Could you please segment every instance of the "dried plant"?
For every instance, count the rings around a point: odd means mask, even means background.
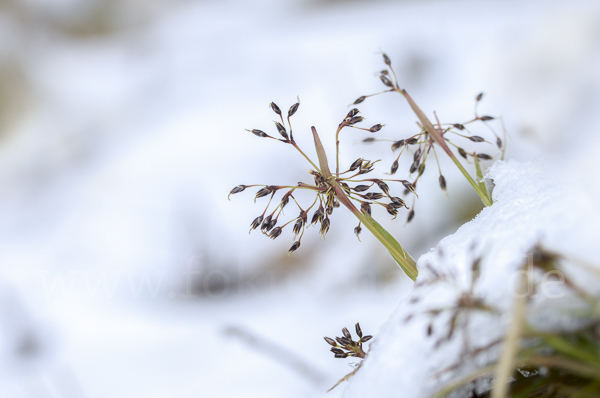
[[[438,127],[434,126],[405,90],[400,87],[389,57],[383,52],[383,60],[387,67],[379,73],[379,78],[387,89],[374,94],[360,96],[353,104],[358,104],[373,96],[391,92],[399,93],[406,99],[419,120],[418,125],[421,131],[407,138],[393,141],[392,151],[401,150],[391,166],[391,174],[395,174],[398,169],[400,156],[406,151],[413,153],[413,159],[409,170],[410,174],[417,173],[412,185],[416,187],[418,179],[423,175],[427,159],[431,154],[435,157],[439,174],[439,186],[445,191],[447,186],[445,178],[442,173],[435,148],[436,146],[449,156],[469,182],[487,206],[491,205],[492,200],[483,180],[483,175],[480,164],[480,160],[493,160],[492,156],[486,153],[469,153],[452,141],[450,136],[461,137],[477,143],[482,142],[490,143],[480,136],[470,133],[469,125],[476,122],[483,122],[494,135],[496,147],[504,153],[503,139],[486,123],[496,119],[490,115],[478,116],[477,106],[483,97],[483,92],[476,96],[474,118],[462,123],[450,123],[442,124],[434,112]],[[454,147],[458,154],[466,160],[471,157],[475,163],[477,183],[462,166],[459,159],[448,144]],[[414,209],[408,216],[407,222],[411,220],[414,215]]]
[[[330,217],[334,210],[342,204],[358,218],[359,224],[354,230],[357,236],[361,233],[363,225],[383,244],[406,274],[412,279],[416,280],[417,272],[414,260],[390,234],[371,217],[371,206],[381,206],[395,218],[401,208],[408,208],[403,200],[397,196],[392,196],[389,183],[397,183],[414,194],[414,188],[409,181],[397,179],[369,178],[362,177],[374,171],[374,165],[378,162],[360,158],[353,162],[346,171],[340,172],[339,155],[339,139],[341,131],[346,127],[357,128],[371,132],[379,131],[383,127],[380,123],[366,129],[356,125],[363,121],[363,116],[358,116],[359,110],[355,108],[347,114],[339,125],[335,134],[336,140],[336,163],[335,174],[330,171],[326,155],[315,127],[311,128],[318,159],[318,165],[301,149],[294,139],[290,119],[299,108],[299,101],[289,109],[287,116],[287,128],[280,108],[274,103],[270,104],[271,109],[279,116],[281,122],[274,122],[277,132],[281,138],[268,134],[261,130],[253,129],[248,131],[259,137],[273,139],[292,146],[309,162],[312,168],[309,172],[315,184],[300,182],[296,185],[239,185],[231,190],[230,195],[239,193],[251,187],[260,187],[254,198],[270,197],[267,205],[262,213],[251,222],[250,231],[260,229],[264,235],[274,239],[281,235],[284,228],[293,223],[292,229],[294,242],[289,250],[290,254],[299,248],[305,231],[308,226],[319,224],[319,231],[323,239],[330,229],[331,221]],[[296,190],[311,190],[315,195],[314,201],[308,207],[303,208],[293,195]],[[279,226],[278,221],[284,209],[292,201],[299,208],[299,215]],[[270,207],[275,196],[280,190],[285,190],[276,206]],[[380,191],[366,192],[373,188]]]

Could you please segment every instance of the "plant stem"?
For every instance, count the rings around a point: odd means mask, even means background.
[[[469,182],[486,206],[491,206],[492,202],[487,192],[483,191],[464,168],[460,162],[449,148],[446,143],[443,137],[433,125],[421,109],[417,105],[407,92],[403,89],[396,89],[396,91],[403,95],[408,102],[411,108],[418,118],[423,126],[429,134],[454,162],[461,172]]]

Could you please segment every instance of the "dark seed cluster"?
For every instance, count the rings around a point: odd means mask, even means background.
[[[325,341],[332,347],[330,351],[334,353],[335,358],[343,358],[352,357],[365,358],[367,354],[363,349],[362,344],[372,339],[372,336],[368,335],[364,336],[360,327],[359,323],[356,323],[355,330],[358,337],[358,341],[354,341],[351,334],[346,327],[342,329],[343,337],[337,337],[334,339],[328,337],[324,337]]]
[[[395,218],[400,208],[408,208],[403,200],[391,194],[388,182],[400,182],[406,191],[415,192],[414,185],[406,180],[372,179],[362,177],[374,171],[374,165],[378,162],[360,158],[354,161],[346,171],[339,172],[339,134],[346,126],[370,132],[377,132],[385,126],[378,123],[367,129],[356,125],[364,121],[364,117],[357,115],[361,112],[356,107],[350,110],[339,125],[336,133],[338,153],[336,153],[336,174],[326,178],[316,164],[300,149],[293,136],[290,119],[298,110],[300,101],[290,107],[286,121],[279,106],[272,101],[270,107],[280,120],[274,122],[277,133],[281,139],[257,129],[248,130],[258,137],[274,139],[292,146],[304,156],[311,164],[312,168],[309,172],[312,176],[314,183],[308,184],[300,181],[296,186],[281,185],[238,185],[230,191],[229,195],[240,193],[251,187],[260,187],[255,195],[255,200],[269,197],[266,209],[250,224],[250,231],[259,229],[263,234],[272,239],[279,237],[287,226],[291,225],[294,241],[288,253],[296,251],[301,245],[301,240],[307,227],[318,224],[319,232],[324,239],[331,226],[331,216],[335,208],[340,207],[340,187],[343,192],[344,199],[356,202],[364,213],[371,215],[371,205],[380,205]],[[293,194],[300,189],[312,191],[315,195],[313,203],[306,208],[301,207]],[[279,218],[291,200],[300,212],[295,218],[277,226]],[[357,236],[362,232],[361,223],[353,230]],[[278,204],[274,199],[279,192],[284,192]],[[369,191],[373,188],[380,191]],[[389,203],[382,202],[389,199]]]

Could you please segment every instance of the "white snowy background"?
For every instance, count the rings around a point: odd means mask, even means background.
[[[502,306],[510,307],[506,281],[528,249],[540,239],[560,250],[594,261],[600,198],[597,115],[600,106],[600,5],[597,1],[332,1],[1,0],[0,5],[0,397],[186,397],[427,396],[439,386],[428,374],[456,362],[456,345],[432,354],[424,335],[425,319],[404,324],[410,298],[427,292],[415,291],[377,242],[364,232],[360,244],[352,233],[356,220],[341,208],[335,212],[326,242],[309,229],[298,252],[290,258],[285,255],[292,242],[289,231],[273,242],[256,233],[248,235],[249,224],[263,209],[248,191],[226,198],[230,189],[239,184],[292,184],[307,179],[308,164],[287,146],[253,136],[243,129],[273,130],[271,100],[285,110],[300,97],[301,106],[293,120],[296,141],[312,156],[310,126],[315,124],[330,154],[335,128],[357,96],[380,91],[381,50],[389,54],[402,84],[427,113],[436,110],[443,122],[462,122],[472,117],[475,94],[485,92],[480,112],[503,117],[509,135],[507,161],[491,167],[496,204],[459,229],[482,209],[478,199],[448,161],[440,161],[448,183],[448,197],[439,189],[433,164],[420,183],[415,220],[403,227],[405,213],[391,223],[385,211],[374,214],[412,254],[422,268],[427,261],[465,278],[473,239],[486,258],[481,283]],[[323,339],[357,323],[375,338],[369,359],[353,379],[328,394],[324,392],[351,369],[352,360],[334,359]],[[369,99],[359,106],[368,123],[386,123],[377,136],[398,140],[414,133],[415,119],[401,98],[390,95]],[[382,174],[394,160],[387,143],[361,144],[367,133],[352,130],[343,137],[341,162],[347,165],[359,156],[383,160],[376,169]],[[426,305],[453,300],[447,290]],[[432,248],[439,245],[446,254],[443,262]]]

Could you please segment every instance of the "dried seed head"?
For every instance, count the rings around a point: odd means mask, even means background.
[[[391,66],[391,61],[389,57],[388,58],[387,54],[383,53],[382,54],[384,61],[384,63],[389,66]]]
[[[355,226],[354,233],[355,233],[358,238],[360,234],[362,230],[362,229],[360,225],[359,224],[356,228]]]
[[[297,111],[299,107],[300,103],[298,98],[298,102],[291,106],[288,112],[288,117],[290,117],[294,115]]]
[[[271,101],[270,106],[275,113],[279,115],[281,115],[281,111],[279,107],[273,102],[272,103]]]
[[[367,185],[359,185],[353,188],[352,189],[356,192],[361,192],[365,191],[369,189],[369,186]]]
[[[467,155],[466,151],[462,148],[459,147],[458,150],[459,154],[464,158],[467,159]]]
[[[333,347],[337,347],[337,343],[333,339],[328,337],[324,337],[325,341]]]
[[[383,84],[389,87],[393,88],[393,84],[390,80],[389,78],[382,74],[379,77]]]
[[[298,218],[295,224],[294,223],[293,232],[294,236],[300,233],[301,230],[304,225],[304,221],[302,218]]]
[[[399,165],[398,164],[398,160],[395,160],[392,165],[391,168],[390,174],[395,174],[397,170]]]
[[[356,333],[360,339],[361,337],[362,339],[363,334],[361,329],[359,323],[356,323],[355,327]]]
[[[254,129],[250,130],[246,130],[249,131],[255,135],[261,137],[267,137],[268,135],[262,131],[257,129]]]
[[[371,132],[376,132],[381,130],[384,126],[385,125],[377,124],[373,126],[368,130]]]
[[[269,216],[265,217],[262,223],[261,228],[262,231],[268,231],[272,228],[270,228],[272,217],[271,215],[267,215]]]
[[[389,189],[388,185],[384,182],[379,180],[377,183],[378,186],[381,190],[383,192],[387,195],[389,195]]]
[[[338,353],[340,354],[343,353],[343,350],[337,347],[334,347],[329,350],[335,354],[339,354]],[[337,346],[337,342],[336,345]]]
[[[330,215],[333,213],[334,206],[332,205],[326,207],[326,212],[329,216]]]
[[[285,127],[280,123],[275,121],[276,126],[278,131],[283,138],[287,140],[288,140],[288,136]]]
[[[467,138],[474,142],[481,142],[485,141],[482,137],[478,136],[473,136],[469,137],[465,137]]]
[[[371,208],[370,203],[366,202],[362,202],[361,205],[361,211],[368,214],[370,217],[371,213]]]
[[[344,191],[348,194],[352,193],[351,192],[351,190],[347,183],[343,182],[339,182],[340,185]]]
[[[453,124],[453,127],[457,128],[459,130],[463,130],[465,129],[464,125],[456,123],[457,124]]]
[[[442,190],[446,191],[446,181],[444,176],[442,175],[440,175],[439,180],[439,184]]]
[[[490,116],[483,116],[479,117],[480,120],[485,122],[486,121],[494,120],[494,117]]]
[[[404,139],[394,142],[391,147],[393,152],[405,144],[405,140]]]
[[[417,158],[418,160],[420,156],[422,151],[421,152],[421,148],[420,148],[414,153],[413,160],[416,161],[417,161]]]
[[[315,224],[318,221],[322,221],[322,220],[324,216],[324,209],[322,205],[315,211],[311,220],[311,224]]]
[[[496,143],[499,149],[502,149],[502,140],[498,137],[496,141]]]
[[[419,166],[419,162],[420,161],[416,160],[411,164],[410,170],[409,168],[409,173],[411,174],[415,172]]]
[[[344,327],[342,330],[343,333],[345,338],[349,339],[350,341],[352,338],[352,337],[350,333],[347,328]]]
[[[288,251],[289,255],[290,254],[295,251],[300,247],[300,241],[296,241],[291,247]]]
[[[374,337],[370,335],[366,335],[368,336],[365,336],[360,339],[363,343],[368,341],[372,339]]]
[[[407,207],[405,203],[401,198],[397,197],[391,197],[392,202],[397,205]]]
[[[479,159],[490,160],[493,158],[489,155],[484,153],[477,153],[476,155]]]
[[[370,192],[366,194],[365,197],[370,200],[377,200],[383,198],[384,195],[380,193],[376,192]]]
[[[329,218],[324,218],[321,223],[320,234],[324,237],[328,231],[330,227],[330,222]]]
[[[353,103],[354,105],[362,103],[367,97],[366,96],[362,96],[360,97]]]
[[[344,358],[348,357],[348,354],[343,352],[341,354],[339,353],[335,353],[334,357],[337,358]]]
[[[245,185],[239,185],[237,186],[231,190],[228,196],[228,198],[233,194],[235,194],[244,191],[246,187]]]
[[[418,176],[421,176],[423,173],[425,168],[425,164],[424,163],[420,165],[418,169]]]
[[[483,92],[479,93],[476,97],[476,101],[478,102],[482,100],[484,93]]]
[[[409,223],[413,218],[415,214],[414,210],[411,209],[407,217],[407,223]]]
[[[282,197],[281,204],[281,209],[283,209],[289,202],[289,197],[292,195],[288,193]]]
[[[395,218],[398,214],[397,208],[392,204],[386,204],[385,207],[388,213],[391,215]]]
[[[362,143],[363,142],[366,143],[370,143],[375,141],[375,138],[371,137],[370,137],[363,139]]]
[[[269,238],[274,239],[281,235],[282,231],[282,227],[277,227],[273,229],[272,229],[269,234]]]
[[[362,122],[364,119],[364,117],[360,116],[355,116],[344,122],[348,125],[353,125],[357,123]]]
[[[251,224],[251,230],[253,230],[259,227],[261,224],[263,220],[263,216],[262,215],[256,218],[255,218]]]
[[[407,140],[406,139],[406,144],[408,145],[412,145],[418,143],[418,137],[413,137],[411,138]]]
[[[346,117],[346,119],[349,119],[355,116],[360,112],[357,108],[353,108],[353,109],[349,111]]]
[[[262,197],[267,196],[272,192],[272,189],[269,187],[265,187],[261,189],[256,193],[255,199]]]
[[[363,160],[364,159],[360,158],[358,159],[352,163],[349,170],[352,171],[356,170],[357,169],[362,165]]]

